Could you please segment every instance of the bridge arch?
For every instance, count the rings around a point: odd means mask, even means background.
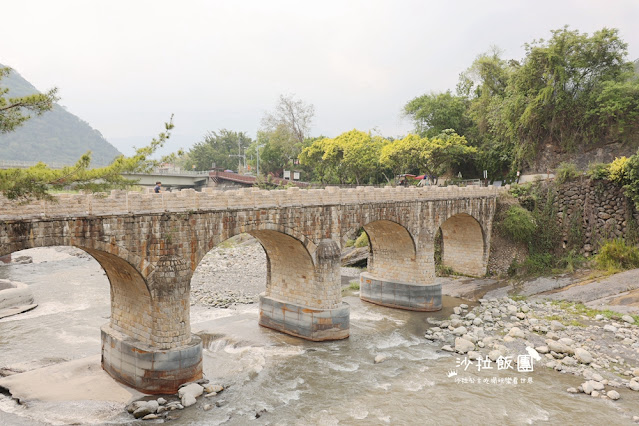
[[[458,213],[452,215],[442,222],[439,227],[442,236],[441,245],[441,257],[442,265],[451,268],[456,272],[468,275],[477,276],[483,276],[486,272],[487,253],[485,233],[481,224],[476,218],[467,213]]]
[[[300,305],[313,306],[318,302],[318,296],[315,291],[311,291],[315,280],[315,269],[314,262],[309,252],[301,241],[283,232],[265,229],[249,231],[248,234],[256,238],[265,250],[267,261],[267,271],[266,296],[280,300],[286,300]]]
[[[369,249],[368,272],[373,275],[383,277],[391,277],[395,280],[406,283],[415,282],[415,275],[417,252],[415,240],[407,228],[397,222],[383,219],[370,222],[363,226],[369,238]]]
[[[152,323],[151,314],[151,295],[146,281],[135,267],[122,258],[106,251],[74,244],[67,244],[63,241],[51,241],[51,244],[26,244],[24,249],[31,248],[70,246],[83,250],[98,262],[106,274],[110,284],[110,293],[111,315],[109,325],[112,329],[127,336],[150,344]],[[0,255],[11,254],[5,249],[1,249]]]

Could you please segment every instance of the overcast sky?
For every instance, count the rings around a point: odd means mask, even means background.
[[[468,67],[477,55],[496,45],[504,51],[504,58],[522,58],[524,43],[549,36],[549,31],[565,25],[589,34],[605,26],[617,28],[629,46],[629,58],[639,58],[639,0],[596,0],[346,1],[191,1],[115,1],[22,0],[2,2],[0,32],[0,63],[11,66],[40,90],[58,87],[62,105],[100,131],[118,150],[131,155],[133,146],[145,146],[174,112],[176,128],[166,151],[189,147],[209,131],[223,128],[246,132],[254,138],[264,112],[273,109],[280,94],[293,94],[316,107],[312,135],[335,136],[350,129],[375,130],[388,137],[407,133],[412,125],[400,116],[404,103],[424,93],[454,89],[459,73]]]

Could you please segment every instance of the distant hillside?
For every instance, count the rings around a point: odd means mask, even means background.
[[[56,104],[53,109],[40,116],[34,116],[19,127],[15,131],[0,135],[0,160],[23,161],[27,162],[40,161],[51,164],[73,164],[87,151],[92,151],[92,166],[99,166],[108,164],[121,153],[103,137],[100,132],[94,129],[86,122],[68,112],[62,107]],[[10,75],[0,80],[0,86],[10,89],[5,97],[18,97],[36,93],[37,89],[13,70]]]

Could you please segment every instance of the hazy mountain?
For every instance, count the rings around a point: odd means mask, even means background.
[[[86,122],[68,112],[62,107],[56,104],[53,109],[39,116],[34,116],[19,127],[15,131],[0,135],[0,161],[5,160],[30,162],[37,161],[42,161],[49,164],[74,164],[82,154],[90,150],[92,154],[92,166],[107,165],[121,153],[103,137],[100,132],[94,129]],[[10,88],[5,97],[20,97],[38,92],[36,88],[13,70],[10,75],[0,80],[0,87]]]

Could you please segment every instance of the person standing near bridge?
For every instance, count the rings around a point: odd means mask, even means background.
[[[157,180],[156,185],[154,188],[154,192],[156,193],[160,193],[161,187],[161,183],[162,182],[158,181]]]

